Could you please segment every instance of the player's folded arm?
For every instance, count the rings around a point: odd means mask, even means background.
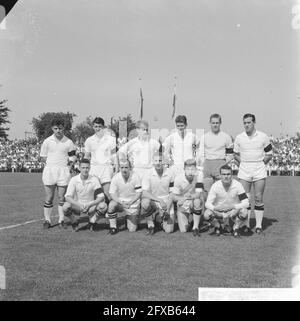
[[[77,205],[75,206],[81,207],[81,204],[75,200],[73,196],[68,194],[69,195],[65,195],[65,201],[70,204],[73,205]]]
[[[136,191],[136,195],[134,196],[130,202],[132,204],[136,202],[137,200],[141,199],[142,195],[142,191],[141,186],[137,188]]]
[[[217,195],[216,194],[213,188],[214,187],[212,187],[209,192],[208,195],[205,205],[206,208],[212,211],[215,211],[215,206],[213,205],[215,201]]]
[[[122,202],[118,196],[119,195],[115,192],[116,193],[109,192],[110,198],[111,196],[111,200],[110,202],[112,201],[120,205],[122,205]]]
[[[94,197],[96,201],[97,200],[99,202],[104,201],[105,197],[102,187],[100,187],[96,189],[94,193]]]
[[[158,200],[149,190],[143,189],[142,188],[141,198],[146,198],[154,201],[158,201]]]
[[[245,192],[241,192],[243,193],[238,194],[238,196],[240,203],[234,205],[235,210],[236,209],[239,209],[248,208],[249,204],[249,200],[246,193]]]

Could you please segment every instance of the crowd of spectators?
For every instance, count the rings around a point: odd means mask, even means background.
[[[40,145],[35,138],[31,138],[27,139],[16,139],[11,141],[0,139],[0,171],[15,172],[42,172],[44,165],[40,160],[39,155],[40,149]]]
[[[40,159],[39,154],[41,145],[36,138],[20,139],[16,139],[11,141],[2,139],[0,137],[0,171],[11,172],[26,172],[30,173],[35,172],[43,172],[44,164]],[[287,136],[278,138],[270,137],[273,148],[273,157],[267,167],[269,177],[270,176],[283,175],[300,176],[300,135],[298,134],[295,136]],[[77,149],[78,160],[82,158],[84,154],[83,147]],[[236,164],[232,163],[234,173],[237,173],[238,168]],[[75,168],[80,167],[76,163]]]

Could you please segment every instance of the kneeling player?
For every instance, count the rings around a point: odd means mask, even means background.
[[[70,218],[74,231],[78,231],[79,228],[78,221],[74,214],[79,215],[82,213],[88,214],[89,218],[89,229],[93,231],[97,220],[100,216],[106,214],[107,207],[105,202],[105,198],[100,182],[98,178],[89,174],[90,168],[90,161],[87,159],[82,159],[80,163],[80,169],[81,173],[70,180],[65,197],[66,201],[63,206],[64,215]]]
[[[166,168],[163,163],[163,158],[161,154],[154,157],[154,168],[150,171],[149,175],[145,176],[142,181],[142,190],[143,190],[141,206],[141,214],[145,214],[148,227],[147,235],[153,235],[155,231],[154,221],[157,216],[163,228],[166,233],[172,233],[174,230],[174,211],[170,215],[170,209],[173,203],[171,194],[173,189],[174,183],[173,175],[170,169]]]
[[[187,159],[184,164],[184,174],[181,174],[176,177],[174,182],[173,197],[173,201],[177,202],[177,219],[179,228],[181,232],[187,232],[189,228],[189,215],[193,213],[193,227],[192,231],[194,236],[200,236],[199,229],[200,220],[202,212],[203,202],[203,177],[202,172],[198,172],[196,165],[196,160],[192,159]]]
[[[218,237],[221,233],[221,224],[225,223],[224,226],[229,227],[229,220],[235,221],[233,228],[233,234],[235,237],[239,236],[239,229],[247,217],[247,208],[249,205],[249,200],[241,183],[232,178],[232,171],[231,167],[227,165],[223,165],[220,169],[221,180],[218,181],[213,184],[209,192],[207,200],[205,205],[207,209],[204,214],[204,219],[208,220],[212,220],[215,228],[215,233]]]
[[[126,160],[120,160],[119,165],[120,172],[115,175],[112,179],[110,187],[109,192],[111,199],[108,207],[107,216],[109,218],[110,230],[110,234],[115,234],[118,232],[117,225],[117,212],[125,211],[127,220],[127,227],[130,232],[134,232],[137,230],[138,220],[138,216],[140,208],[140,201],[142,189],[140,179],[137,174],[132,172],[131,164],[129,160],[125,159]]]

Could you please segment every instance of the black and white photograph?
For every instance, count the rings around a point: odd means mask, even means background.
[[[20,0],[0,2],[0,301],[101,301],[108,305],[97,316],[124,316],[132,318],[147,316],[200,316],[192,302],[217,301],[300,301],[300,0],[71,0],[57,1]],[[149,302],[147,310],[133,304],[131,310],[108,304],[117,301]],[[150,302],[161,302],[152,309]]]

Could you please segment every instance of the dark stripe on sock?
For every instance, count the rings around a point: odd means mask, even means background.
[[[264,209],[264,205],[255,205],[255,210],[258,210],[263,211]]]
[[[195,210],[194,208],[193,213],[193,214],[197,215],[201,215],[202,214],[202,210]]]
[[[47,208],[52,208],[53,206],[53,204],[51,203],[44,203],[44,207]]]

